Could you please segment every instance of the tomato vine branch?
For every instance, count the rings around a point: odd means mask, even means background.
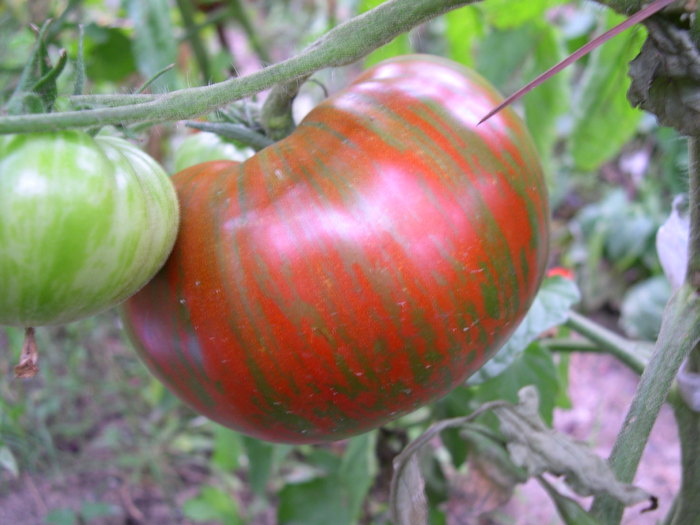
[[[636,372],[642,374],[648,360],[641,357],[643,353],[639,351],[639,343],[631,341],[621,336],[585,317],[577,313],[572,311],[569,315],[566,325],[570,328],[590,341],[600,346],[603,350],[617,358]]]
[[[157,96],[151,100],[131,104],[120,101],[118,105],[112,107],[34,115],[7,116],[0,118],[0,134],[45,131],[108,125],[124,125],[143,121],[162,122],[196,117],[235,101],[281,83],[287,83],[304,77],[324,68],[347,65],[365,56],[375,49],[416,26],[453,9],[480,1],[476,0],[389,0],[374,9],[349,20],[331,30],[296,56],[244,77],[230,79],[220,83],[175,91]]]
[[[696,520],[700,513],[700,500],[696,497],[700,490],[700,464],[697,460],[700,449],[700,414],[693,407],[689,406],[676,389],[670,393],[669,398],[678,426],[681,449],[681,459],[682,471],[681,486],[671,511],[664,522],[671,525],[679,525]],[[700,137],[690,137],[688,142],[689,156],[689,182],[690,228],[686,284],[693,292],[696,298],[700,296]],[[700,343],[696,341],[685,367],[687,372],[697,374],[700,370]],[[700,324],[700,313],[696,313],[696,322]]]
[[[664,523],[670,525],[681,525],[694,522],[700,514],[700,500],[697,496],[700,492],[700,463],[698,459],[700,455],[700,414],[688,406],[675,389],[669,395],[669,400],[673,408],[678,427],[681,447],[681,461],[682,469],[681,488],[677,495],[673,505]]]

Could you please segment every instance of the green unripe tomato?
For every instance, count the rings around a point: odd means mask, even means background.
[[[252,155],[253,151],[249,148],[239,147],[229,142],[222,140],[220,136],[209,132],[199,132],[190,135],[183,140],[175,149],[174,154],[174,172],[178,172],[188,167],[208,161],[217,160],[229,160],[244,161]]]
[[[92,137],[80,130],[0,136],[0,325],[35,326],[65,323],[89,316],[119,303],[139,290],[161,267],[172,249],[178,229],[179,213],[177,197],[168,176],[156,161],[127,141],[109,136]]]

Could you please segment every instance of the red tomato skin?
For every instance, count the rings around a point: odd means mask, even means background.
[[[156,376],[195,410],[224,425],[264,440],[293,443],[314,443],[341,439],[375,428],[440,397],[464,381],[501,347],[522,319],[541,284],[548,252],[548,201],[543,175],[531,140],[514,111],[506,110],[477,127],[478,120],[502,99],[483,80],[461,66],[437,57],[411,56],[389,60],[364,73],[355,83],[315,107],[291,135],[244,162],[216,161],[193,166],[173,176],[181,207],[181,227],[172,256],[154,280],[123,306],[123,319],[138,352]]]

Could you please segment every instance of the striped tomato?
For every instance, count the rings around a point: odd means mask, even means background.
[[[261,439],[297,443],[335,440],[367,431],[444,395],[475,371],[504,343],[525,314],[539,286],[545,266],[548,242],[548,208],[545,184],[532,143],[521,121],[508,109],[477,128],[476,122],[501,99],[482,79],[461,66],[436,57],[410,56],[389,60],[367,71],[356,82],[317,106],[288,137],[241,163],[226,161],[199,164],[174,175],[183,215],[182,227],[172,255],[159,275],[123,306],[124,321],[139,353],[156,376],[193,408],[220,423]]]
[[[178,225],[178,203],[174,188],[164,171],[155,161],[133,145],[119,138],[103,136],[93,138],[84,131],[59,132],[0,136],[0,324],[35,326],[64,323],[88,316],[112,306],[134,293],[150,279],[164,263],[174,243]]]

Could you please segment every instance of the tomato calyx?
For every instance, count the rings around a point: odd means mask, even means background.
[[[19,364],[14,367],[15,377],[23,379],[33,378],[37,373],[39,369],[38,364],[38,351],[35,338],[35,330],[32,326],[25,329],[25,337],[20,356]]]

